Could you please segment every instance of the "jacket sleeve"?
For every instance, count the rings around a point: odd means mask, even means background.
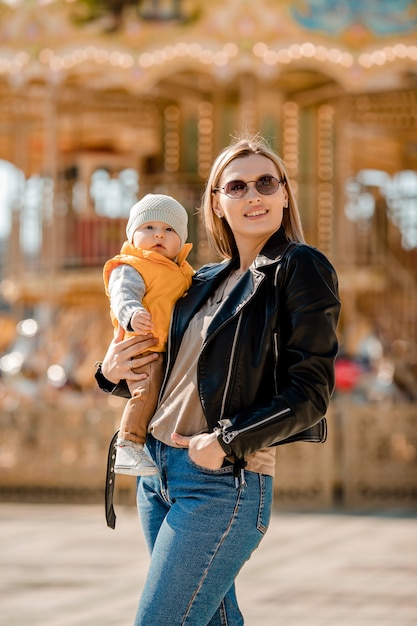
[[[279,323],[275,330],[278,349],[275,374],[278,385],[277,394],[265,399],[265,403],[250,407],[236,415],[221,420],[218,439],[226,453],[240,458],[261,448],[281,443],[318,424],[325,414],[334,388],[334,362],[338,347],[336,330],[340,309],[337,277],[334,269],[325,256],[316,249],[301,245],[288,255],[280,271],[281,279],[277,287],[278,291]]]
[[[97,384],[101,390],[112,395],[114,395],[126,398],[130,398],[131,396],[128,386],[125,380],[121,380],[116,384],[111,382],[103,375],[101,367],[101,362],[98,362],[96,365],[95,377]]]

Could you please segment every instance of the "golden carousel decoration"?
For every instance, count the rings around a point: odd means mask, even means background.
[[[43,417],[29,418],[33,399],[54,408],[64,400],[74,408],[72,428],[86,418],[93,425],[100,417],[94,407],[108,404],[94,389],[93,362],[101,357],[112,332],[101,277],[102,263],[120,249],[129,208],[137,198],[151,191],[173,194],[188,209],[195,267],[214,259],[197,216],[200,198],[211,161],[235,133],[258,131],[267,136],[286,161],[297,194],[308,242],[324,251],[335,265],[340,276],[343,310],[340,334],[343,356],[380,360],[378,366],[399,361],[410,365],[395,388],[393,367],[385,371],[388,393],[375,386],[363,392],[365,401],[400,395],[414,402],[407,377],[417,356],[417,8],[414,0],[333,3],[329,0],[209,0],[0,0],[0,313],[2,332],[0,360],[0,403],[4,420],[20,420],[26,430]],[[77,455],[75,438],[64,453],[69,465]],[[352,391],[355,375],[340,383]]]

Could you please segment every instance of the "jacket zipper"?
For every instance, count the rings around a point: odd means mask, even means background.
[[[238,430],[235,430],[222,434],[222,438],[225,443],[229,445],[238,435],[248,432],[266,424],[273,420],[286,414],[291,413],[291,409],[288,407],[279,412],[260,421],[255,424],[248,426]]]
[[[229,388],[231,379],[232,365],[234,360],[234,356],[236,351],[236,345],[242,318],[242,315],[240,314],[237,326],[234,335],[231,353],[231,357],[230,357],[227,375],[224,393],[223,395],[220,414],[222,419],[224,414],[227,392]]]
[[[275,394],[278,395],[278,390],[277,371],[277,367],[279,354],[279,350],[278,346],[279,346],[278,334],[276,331],[274,334],[274,339],[273,343],[274,349],[275,364],[274,373],[274,380]]]
[[[234,335],[228,369],[225,387],[223,394],[219,419],[223,418],[227,395],[230,384],[232,367],[236,350],[236,345],[242,318],[242,311],[248,303],[254,296],[259,286],[259,284],[247,300],[241,303],[240,304],[234,314],[223,323],[211,336],[206,339],[207,343],[210,341],[223,329],[224,325],[228,323],[238,315],[239,315],[238,323]],[[171,324],[173,323],[173,319],[171,319]]]
[[[220,414],[220,420],[223,418],[227,395],[230,385],[232,366],[234,360],[236,349],[237,340],[242,318],[242,310],[247,302],[241,304],[238,312],[240,316],[234,335],[231,353],[224,392],[223,395]],[[231,431],[222,435],[224,442],[228,444],[235,439],[238,435],[256,428],[257,427],[276,419],[276,418],[291,412],[291,408],[286,408],[275,415],[264,419],[252,426],[249,426],[239,430]],[[274,349],[275,347],[275,355],[277,359],[277,346],[275,341]],[[215,334],[222,328],[221,326]]]

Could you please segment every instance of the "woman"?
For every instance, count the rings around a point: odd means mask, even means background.
[[[244,622],[236,600],[234,581],[239,571],[265,534],[270,518],[276,445],[296,440],[324,441],[326,433],[324,417],[334,385],[334,361],[337,350],[336,327],[340,308],[335,271],[323,254],[305,244],[299,214],[282,161],[259,135],[235,141],[218,156],[209,175],[202,206],[208,237],[225,261],[202,268],[195,276],[188,294],[177,303],[172,317],[165,376],[157,409],[148,429],[147,449],[159,469],[159,476],[142,477],[138,482],[138,509],[152,559],[135,621],[135,626],[207,626],[239,626]],[[138,352],[138,342],[114,340],[98,374],[99,385],[106,390],[123,394],[123,383],[116,384],[147,359],[133,358]],[[148,349],[151,339],[140,342],[140,351]]]

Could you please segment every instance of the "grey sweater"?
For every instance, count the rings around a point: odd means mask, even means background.
[[[110,296],[110,305],[113,313],[124,330],[130,332],[133,330],[130,324],[131,319],[135,311],[139,309],[146,310],[142,303],[142,300],[146,290],[144,281],[140,273],[130,265],[122,264],[112,271],[109,278],[108,288]]]

